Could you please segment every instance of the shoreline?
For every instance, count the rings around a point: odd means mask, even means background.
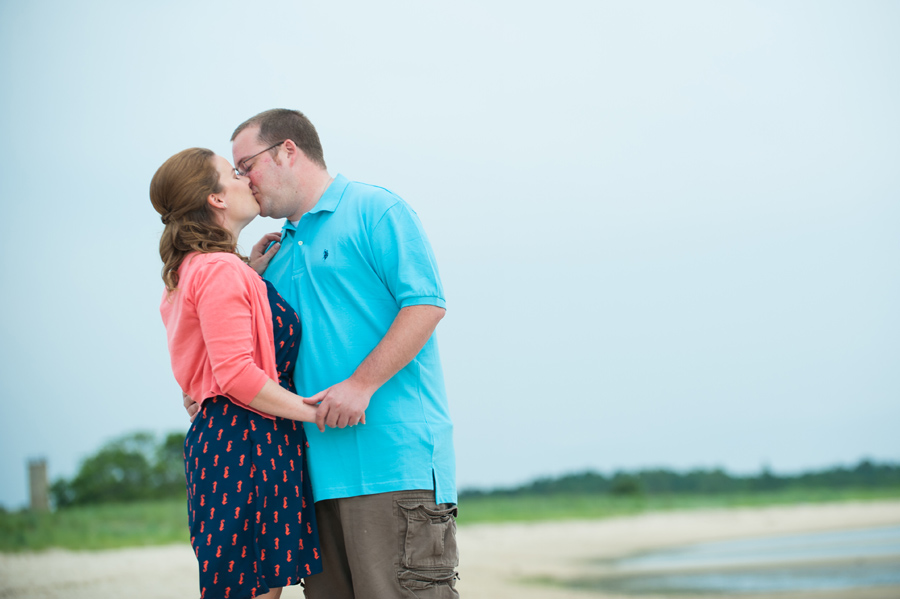
[[[460,527],[458,534],[461,558],[457,588],[464,599],[611,599],[627,596],[570,589],[551,583],[596,574],[598,561],[615,559],[691,543],[895,525],[900,524],[900,500],[744,508],[724,508],[653,513],[599,520],[498,524],[474,524]],[[128,596],[137,599],[162,599],[197,596],[197,565],[189,544],[96,551],[51,550],[33,553],[0,554],[0,599],[71,599]],[[796,599],[844,597],[848,592],[820,592],[741,594],[746,598]],[[855,599],[881,599],[900,595],[898,586],[852,590]],[[284,590],[285,599],[303,597],[302,588],[292,587]],[[532,581],[549,581],[538,585]]]
[[[638,596],[582,591],[549,584],[539,586],[519,584],[523,580],[562,581],[597,575],[599,560],[613,560],[694,543],[768,537],[780,535],[834,531],[900,524],[900,501],[888,501],[823,504],[805,504],[756,508],[723,508],[674,512],[660,512],[595,521],[548,522],[531,524],[479,525],[463,528],[460,537],[461,564],[459,589],[469,599],[507,598],[538,599],[570,599],[634,597]],[[750,595],[744,594],[740,597],[820,597],[824,599],[835,594],[831,591]],[[895,587],[886,591],[878,589],[853,591],[853,597],[900,597],[900,590]]]

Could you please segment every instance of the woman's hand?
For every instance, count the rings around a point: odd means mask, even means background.
[[[285,389],[270,378],[258,393],[247,405],[257,411],[274,416],[305,422],[316,423],[318,407],[305,403],[310,399],[301,397]],[[324,430],[324,426],[320,426],[320,430]]]
[[[263,275],[269,263],[278,251],[281,245],[280,242],[281,236],[281,232],[274,232],[266,234],[261,240],[254,245],[250,254],[250,265],[258,274]],[[271,242],[275,242],[267,252],[266,248]]]

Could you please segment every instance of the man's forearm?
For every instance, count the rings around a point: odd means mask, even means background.
[[[399,371],[413,360],[431,336],[445,313],[445,308],[429,305],[419,305],[401,308],[388,331],[379,343],[359,366],[349,380],[372,394]]]

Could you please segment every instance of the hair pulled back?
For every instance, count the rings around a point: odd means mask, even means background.
[[[178,284],[178,270],[186,255],[191,252],[211,253],[224,252],[237,254],[236,241],[228,230],[217,223],[207,200],[209,195],[221,191],[218,173],[213,162],[214,152],[203,148],[190,148],[172,156],[161,165],[151,180],[149,194],[153,207],[160,215],[165,228],[161,236],[159,250],[163,262],[162,277],[168,291],[174,290]]]

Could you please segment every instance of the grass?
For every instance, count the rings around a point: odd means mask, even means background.
[[[776,492],[709,495],[682,495],[624,496],[576,494],[463,497],[460,501],[460,512],[458,521],[461,525],[481,523],[553,521],[580,519],[600,519],[656,511],[688,510],[708,508],[757,507],[806,503],[820,503],[900,498],[900,488],[889,489],[788,489]]]
[[[183,499],[121,504],[106,504],[68,508],[49,513],[17,512],[0,512],[0,552],[39,550],[55,547],[67,549],[95,550],[185,542],[189,541],[186,501]]]
[[[55,547],[66,549],[94,550],[188,542],[186,505],[183,499],[123,504],[109,504],[62,509],[51,513],[13,512],[0,511],[0,552],[34,551]],[[656,511],[661,511],[836,502],[856,500],[900,499],[900,488],[893,489],[817,490],[787,490],[769,493],[725,495],[622,496],[600,495],[496,496],[471,496],[460,499],[460,524],[586,519],[598,519]]]

